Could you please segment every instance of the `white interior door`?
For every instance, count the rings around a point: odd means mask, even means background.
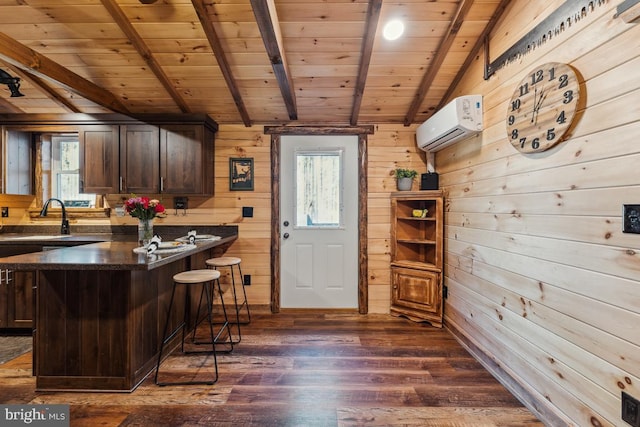
[[[280,268],[281,298],[280,304],[282,308],[358,308],[358,136],[281,136],[281,190],[281,264]]]

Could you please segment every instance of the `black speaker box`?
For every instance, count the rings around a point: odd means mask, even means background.
[[[420,190],[439,190],[439,176],[436,172],[432,173],[428,172],[421,175],[421,183]]]

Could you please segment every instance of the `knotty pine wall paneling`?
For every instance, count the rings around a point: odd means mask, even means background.
[[[156,225],[190,225],[237,224],[239,228],[239,239],[232,244],[226,254],[243,258],[243,273],[252,275],[252,285],[246,288],[250,304],[270,305],[270,260],[271,190],[270,135],[263,135],[264,125],[249,126],[222,124],[216,134],[215,147],[215,193],[213,197],[201,197],[189,196],[187,216],[173,209],[173,196],[159,194],[146,196],[159,198],[167,208],[168,217],[153,220]],[[425,154],[415,144],[415,126],[406,127],[400,124],[375,126],[375,134],[368,136],[368,205],[369,313],[389,313],[390,277],[389,235],[390,231],[390,193],[396,190],[396,181],[392,173],[396,167],[413,168],[421,173],[426,172]],[[3,206],[10,206],[10,218],[5,218],[5,224],[49,225],[59,223],[58,219],[44,218],[31,219],[25,209],[35,206],[35,196],[13,196],[0,194]],[[229,161],[230,157],[250,157],[254,159],[255,174],[254,191],[230,191],[228,182],[229,172]],[[108,224],[117,225],[125,224],[136,225],[137,221],[129,216],[117,217],[112,209],[112,216],[107,219],[72,219],[72,225]],[[119,206],[128,195],[111,194],[106,197],[106,203],[112,207]],[[254,217],[242,218],[242,206],[254,207]],[[415,180],[413,190],[419,190],[419,181]],[[223,276],[222,281],[229,281],[229,277]]]
[[[445,304],[445,324],[480,353],[476,353],[506,381],[516,380],[515,391],[541,418],[577,426],[625,426],[621,418],[621,391],[640,397],[640,235],[622,233],[621,214],[622,204],[640,202],[640,144],[640,110],[636,107],[640,94],[640,27],[614,18],[617,2],[608,1],[539,47],[496,72],[488,81],[483,80],[482,59],[474,62],[453,95],[479,93],[484,96],[485,129],[480,139],[458,143],[437,153],[435,161],[447,202],[445,218],[445,282],[449,294]],[[575,67],[581,76],[584,101],[578,121],[567,140],[544,153],[523,155],[512,147],[506,135],[505,118],[511,94],[523,75],[544,62],[565,62]],[[512,1],[490,43],[492,56],[497,56],[563,2]]]
[[[397,167],[414,169],[421,173],[426,173],[426,164],[425,153],[418,149],[415,140],[415,126],[407,127],[400,125],[376,125],[374,134],[368,136],[368,211],[367,215],[368,227],[369,313],[388,313],[390,304],[390,284],[391,280],[390,259],[390,193],[396,191],[396,180],[394,176],[394,171]],[[414,181],[412,190],[419,190],[419,177]]]

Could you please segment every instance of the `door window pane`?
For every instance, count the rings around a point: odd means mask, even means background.
[[[342,150],[328,151],[302,151],[296,152],[295,174],[296,180],[296,199],[295,203],[296,217],[296,227],[342,227],[342,158],[343,154]]]

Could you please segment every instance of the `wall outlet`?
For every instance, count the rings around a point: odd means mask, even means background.
[[[253,217],[253,207],[242,207],[242,217],[247,218]]]
[[[640,234],[640,205],[636,204],[624,204],[623,207],[623,233],[633,233]]]
[[[174,197],[173,199],[174,205],[174,209],[179,210],[184,210],[188,209],[188,198],[186,197]]]
[[[628,394],[622,391],[622,420],[634,427],[640,427],[640,401],[639,401]]]
[[[251,275],[249,275],[245,274],[243,277],[243,285],[246,286],[250,286],[251,284]]]
[[[1,217],[5,218],[8,217],[9,217],[9,207],[2,207],[1,210]]]

